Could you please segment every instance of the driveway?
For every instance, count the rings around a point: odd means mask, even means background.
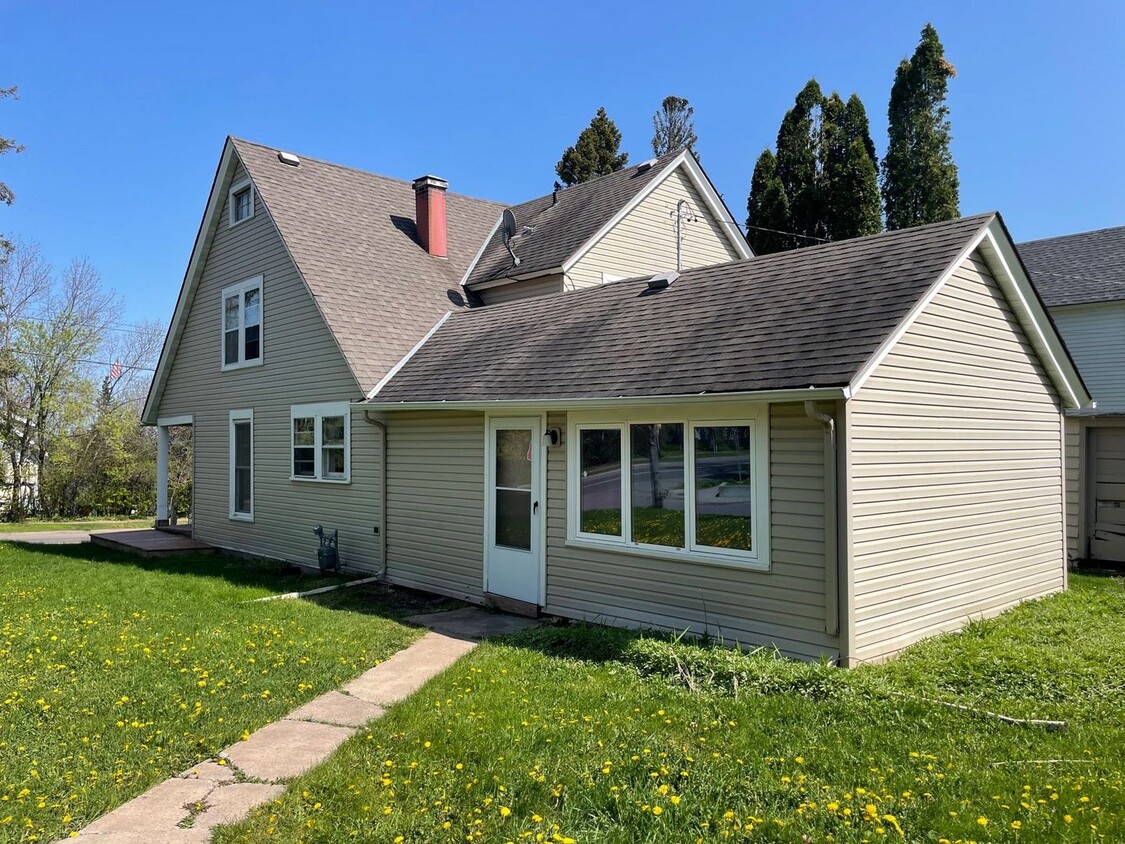
[[[90,541],[90,530],[59,530],[57,531],[34,531],[0,534],[0,541],[16,542],[34,544],[79,544]],[[98,533],[109,533],[133,530],[136,528],[122,528],[124,529],[97,530]]]

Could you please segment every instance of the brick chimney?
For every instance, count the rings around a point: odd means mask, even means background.
[[[446,202],[447,181],[431,175],[427,175],[414,180],[413,185],[416,196],[416,228],[420,242],[429,254],[443,258],[447,257],[447,225]]]

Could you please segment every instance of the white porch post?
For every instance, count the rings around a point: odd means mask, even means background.
[[[169,430],[167,426],[157,425],[157,437],[156,522],[157,526],[167,525],[169,520],[168,493]]]

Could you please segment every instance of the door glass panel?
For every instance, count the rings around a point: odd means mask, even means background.
[[[748,551],[752,549],[751,525],[752,503],[750,433],[750,426],[701,426],[695,428],[695,543],[701,546]]]
[[[494,532],[496,545],[521,550],[531,550],[532,487],[532,431],[524,429],[502,429],[495,432],[495,469]]]
[[[684,513],[685,509],[685,492],[683,423],[658,423],[654,424],[636,424],[630,426],[631,456],[632,529],[631,541],[641,543],[680,548],[685,547]]]
[[[524,429],[496,430],[496,486],[500,488],[530,490],[532,472],[531,431]]]
[[[622,525],[621,444],[622,432],[618,429],[583,429],[579,433],[580,463],[580,532],[612,536],[621,536]]]
[[[531,491],[511,490],[497,488],[495,492],[495,545],[521,550],[530,551],[531,547]]]

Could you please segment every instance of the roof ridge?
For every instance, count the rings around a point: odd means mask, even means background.
[[[1108,232],[1121,231],[1125,231],[1125,225],[1120,226],[1110,226],[1097,229],[1070,233],[1031,240],[1021,242],[1017,244],[1018,247],[1080,237],[1090,235],[1100,235]]]
[[[637,168],[648,161],[655,160],[653,167],[661,166],[665,161],[678,156],[690,147],[683,146],[662,155],[633,164],[626,165],[619,169],[595,178],[566,187],[562,187],[557,190],[560,194],[570,191],[582,192],[591,186],[594,186],[603,181],[619,175],[629,170]],[[555,191],[541,194],[507,207],[516,208],[550,198]]]

